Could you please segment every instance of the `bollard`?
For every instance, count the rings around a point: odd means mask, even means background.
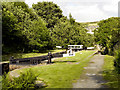
[[[48,64],[52,63],[51,62],[52,55],[51,52],[48,52]]]

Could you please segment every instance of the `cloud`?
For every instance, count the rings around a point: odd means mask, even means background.
[[[110,17],[117,17],[118,15],[118,1],[120,0],[25,0],[26,3],[30,6],[32,6],[32,3],[35,3],[45,1],[52,1],[58,5],[62,9],[63,13],[63,15],[67,16],[68,18],[70,12],[75,20],[76,19],[77,22],[82,22],[97,21],[104,19],[106,19]]]
[[[86,6],[88,5],[84,6],[85,5],[70,7],[72,6],[68,7],[67,6],[67,11],[70,12],[71,12],[71,13],[76,20],[76,21],[81,22],[95,21],[98,21],[99,20],[107,17],[108,16],[99,9],[97,4],[95,4],[91,5],[93,4],[90,5]]]
[[[117,1],[115,2],[76,2],[78,3],[74,2],[73,3],[69,2],[65,5],[67,6],[64,6],[67,12],[64,13],[64,9],[63,12],[63,14],[68,14],[66,15],[68,16],[70,12],[76,20],[76,21],[81,22],[96,21],[103,20],[101,19],[106,19],[112,17],[117,17],[118,15],[118,3]]]

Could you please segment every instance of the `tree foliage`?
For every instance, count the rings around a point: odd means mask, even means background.
[[[8,53],[12,51],[15,52],[15,50],[19,50],[28,51],[28,49],[31,51],[37,47],[37,49],[38,49],[47,45],[49,39],[46,38],[49,38],[49,31],[46,26],[45,22],[39,17],[38,16],[32,9],[29,9],[27,5],[23,2],[10,2],[8,3],[2,3],[2,15],[3,35],[3,54],[4,52]],[[27,50],[25,50],[26,48]],[[9,50],[10,49],[12,50]]]
[[[90,36],[92,35],[88,34],[87,35],[87,30],[85,29],[83,24],[76,22],[75,23],[75,19],[71,17],[73,16],[70,14],[70,18],[68,19],[64,18],[66,17],[60,19],[59,22],[60,23],[57,23],[54,27],[52,31],[52,39],[55,45],[60,45],[65,47],[66,49],[67,45],[78,45],[83,44],[84,46],[88,46],[92,44],[90,44],[91,42],[91,38]]]
[[[41,52],[50,49],[54,49],[56,45],[64,46],[66,48],[67,45],[83,44],[85,46],[91,46],[93,43],[93,36],[89,34],[87,34],[87,30],[84,28],[84,24],[76,22],[74,18],[73,18],[71,14],[69,14],[69,20],[67,17],[63,16],[62,11],[57,4],[55,4],[52,2],[38,2],[37,4],[33,4],[32,7],[33,8],[29,8],[27,4],[23,2],[3,2],[2,5],[2,15],[3,37],[2,35],[3,43],[2,45],[3,49],[3,53],[20,52]]]
[[[106,20],[103,20],[98,23],[99,27],[98,30],[95,31],[95,37],[96,35],[95,41],[99,44],[106,48],[107,49],[109,54],[113,54],[114,48],[117,43],[120,42],[120,28],[119,21],[120,23],[120,18],[116,17],[113,17]]]
[[[54,26],[63,15],[62,16],[62,11],[57,4],[55,4],[52,2],[38,2],[37,4],[33,4],[32,6],[36,13],[46,21],[48,25],[46,26],[49,28],[54,27]]]
[[[114,65],[115,66],[118,73],[120,73],[120,17],[113,17],[106,20],[103,20],[99,22],[99,26],[98,30],[95,31],[95,34],[96,38],[95,39],[98,44],[103,45],[101,46],[105,48],[105,49],[103,53],[104,54],[114,55],[115,56],[115,60]]]

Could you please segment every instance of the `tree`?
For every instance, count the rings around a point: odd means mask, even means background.
[[[63,18],[62,17],[59,21],[59,23],[57,23],[54,27],[52,31],[52,39],[55,45],[59,45],[62,46],[67,47],[67,45],[78,45],[82,44],[87,46],[88,43],[87,42],[89,38],[87,33],[87,31],[83,26],[83,24],[75,22],[73,23],[71,23],[71,20]],[[88,38],[86,38],[87,36]]]
[[[62,16],[63,18],[62,11],[59,7],[60,6],[58,6],[52,2],[38,2],[37,4],[33,4],[32,6],[36,13],[46,21],[48,25],[46,26],[49,28],[55,27],[54,26],[58,21]]]
[[[49,33],[50,31],[47,29],[46,24],[47,23],[44,23],[41,19],[40,17],[38,20],[34,20],[30,26],[29,27],[29,32],[25,34],[28,34],[27,37],[29,39],[29,43],[33,48],[33,49],[41,51],[39,50],[45,50],[45,48],[48,49],[47,47],[50,39],[48,38],[50,38]]]
[[[108,48],[108,53],[112,55],[113,55],[113,51],[115,50],[113,50],[115,45],[120,41],[120,31],[119,26],[120,28],[119,23],[120,18],[118,17],[113,17],[106,20],[103,20],[98,23],[99,27],[98,30],[95,31],[95,33],[96,39],[95,39],[97,43],[102,45],[102,46],[106,48],[106,51]]]
[[[74,20],[70,12],[69,17],[70,23],[73,24],[75,23],[75,18]]]
[[[46,25],[45,21],[41,18],[31,9],[29,9],[28,5],[23,2],[9,2],[7,3],[2,3],[2,13],[3,13],[2,17],[3,23],[2,22],[3,28],[3,52],[7,52],[6,53],[10,52],[21,51],[25,52],[32,51],[37,48],[38,49],[46,47],[48,43],[49,39],[49,31],[46,27]]]
[[[3,45],[3,54],[4,52],[9,53],[10,51],[14,51],[13,52],[18,49],[21,49],[19,48],[23,45],[24,39],[22,38],[25,38],[21,35],[21,31],[20,31],[16,29],[15,29],[17,25],[16,23],[18,22],[18,18],[16,17],[12,11],[13,5],[13,3],[2,3],[2,28],[3,26],[2,31],[2,35],[3,43],[2,41]]]

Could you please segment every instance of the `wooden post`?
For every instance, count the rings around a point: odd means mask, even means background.
[[[1,64],[0,62],[0,66],[2,69],[2,73],[0,73],[0,74],[4,74],[5,72],[8,73],[9,71],[9,63],[7,62],[2,62]]]
[[[51,62],[51,58],[52,56],[51,52],[48,52],[48,64],[52,63]]]

